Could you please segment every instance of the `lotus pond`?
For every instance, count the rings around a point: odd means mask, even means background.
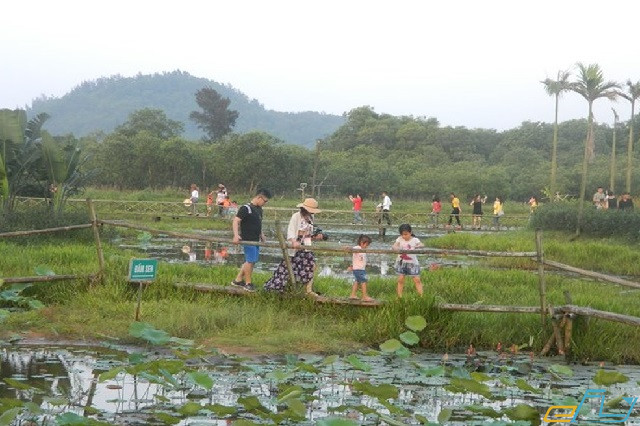
[[[599,398],[585,399],[577,423],[588,424],[603,409],[610,415],[631,414],[625,425],[640,425],[640,407],[623,398],[640,396],[640,370],[637,366],[589,365],[566,365],[559,359],[535,359],[524,347],[476,353],[471,347],[466,356],[411,352],[412,330],[420,327],[419,316],[407,319],[408,330],[397,339],[390,339],[378,348],[341,357],[334,355],[301,355],[240,357],[194,347],[192,342],[173,337],[145,323],[133,323],[130,330],[132,335],[149,343],[143,347],[66,347],[5,344],[0,347],[0,424],[171,424],[194,425],[307,424],[346,425],[369,424],[538,425],[551,405],[577,406],[588,388],[606,390],[604,409]]]

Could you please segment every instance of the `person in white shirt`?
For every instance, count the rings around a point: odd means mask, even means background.
[[[191,191],[190,195],[191,207],[191,213],[189,213],[194,215],[197,214],[197,207],[196,207],[199,197],[199,190],[196,184],[194,183],[190,186]]]
[[[383,198],[382,202],[378,205],[376,210],[379,212],[378,220],[378,224],[381,225],[379,231],[380,235],[384,237],[386,234],[386,227],[382,227],[382,222],[385,221],[389,227],[391,224],[390,214],[389,214],[392,203],[386,191],[383,191],[382,194]]]

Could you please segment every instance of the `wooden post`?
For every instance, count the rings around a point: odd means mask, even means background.
[[[141,302],[143,287],[143,282],[141,281],[140,280],[139,285],[137,297],[137,304],[135,314],[135,321],[139,321],[140,319]]]
[[[276,234],[282,251],[284,261],[287,268],[288,273],[289,277],[288,281],[287,292],[292,292],[295,288],[295,277],[293,273],[293,270],[286,243],[285,239],[280,228],[280,223],[277,219],[275,225],[276,230]]]
[[[568,360],[571,354],[571,346],[572,334],[573,320],[574,314],[572,313],[565,314],[566,323],[564,331],[564,342],[565,354]],[[565,290],[564,292],[565,301],[568,306],[573,304],[572,298],[569,292]]]
[[[86,201],[88,205],[90,215],[90,219],[92,223],[92,227],[96,244],[99,266],[99,271],[97,275],[97,280],[102,283],[104,272],[104,256],[101,244],[100,236],[98,227],[97,218],[92,200],[89,197]]]
[[[539,289],[540,296],[541,314],[541,319],[542,325],[544,328],[546,321],[546,315],[545,317],[546,309],[546,285],[544,271],[544,257],[542,239],[542,232],[539,228],[535,231],[536,253],[537,253],[536,258],[538,265]]]

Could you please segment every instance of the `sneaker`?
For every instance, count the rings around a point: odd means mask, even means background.
[[[235,286],[245,288],[245,283],[242,281],[238,281],[232,280],[230,284],[233,286]]]
[[[254,292],[256,291],[256,287],[251,283],[245,283],[247,284],[243,284],[244,289],[249,292]]]

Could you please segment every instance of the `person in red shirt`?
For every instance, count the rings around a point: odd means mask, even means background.
[[[360,223],[358,224],[363,224],[363,220],[361,216],[362,200],[360,194],[356,194],[355,197],[351,195],[349,195],[349,199],[353,204],[353,209],[354,215],[353,224]]]
[[[432,210],[430,214],[432,221],[433,225],[436,226],[438,225],[438,221],[442,206],[439,197],[435,196],[434,195],[432,202]]]

